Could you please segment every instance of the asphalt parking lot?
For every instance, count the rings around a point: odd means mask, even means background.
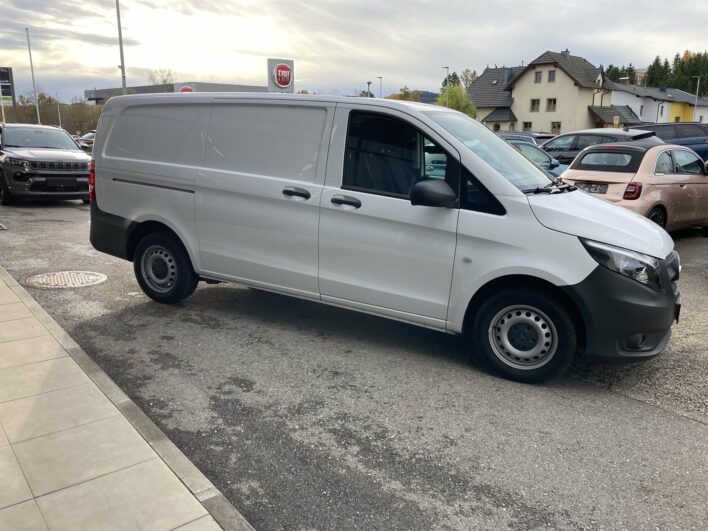
[[[674,236],[683,264],[681,283],[685,306],[668,348],[661,356],[641,364],[587,366],[580,360],[562,377],[546,385],[530,386],[504,381],[463,360],[466,346],[462,339],[382,319],[233,285],[201,286],[193,296],[177,306],[160,306],[143,295],[134,279],[131,264],[94,251],[88,242],[89,210],[77,201],[0,208],[0,264],[22,284],[32,274],[64,270],[92,270],[109,276],[105,283],[81,289],[51,290],[27,287],[32,295],[163,430],[257,529],[474,529],[481,528],[656,529],[708,529],[708,239],[691,230]]]

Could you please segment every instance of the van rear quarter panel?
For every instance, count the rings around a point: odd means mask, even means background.
[[[95,156],[96,166],[96,195],[98,207],[104,211],[136,222],[157,221],[166,225],[178,235],[185,246],[197,272],[201,269],[199,258],[194,210],[195,175],[203,162],[205,143],[212,105],[208,102],[185,105],[172,102],[129,105],[121,98],[120,105],[105,110],[99,126]]]

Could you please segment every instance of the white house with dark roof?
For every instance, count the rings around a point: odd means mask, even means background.
[[[511,109],[513,101],[511,92],[504,90],[508,84],[518,73],[522,71],[524,67],[511,67],[491,68],[487,67],[471,86],[469,93],[472,100],[475,104],[478,112],[477,119],[485,124],[493,130],[514,130],[518,120]]]

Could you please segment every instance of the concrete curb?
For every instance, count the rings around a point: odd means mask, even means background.
[[[68,334],[0,264],[0,277],[15,294],[56,339],[87,375],[119,410],[180,480],[198,500],[206,510],[225,531],[254,531],[253,527],[246,520],[230,503],[223,495],[136,404],[132,401]]]

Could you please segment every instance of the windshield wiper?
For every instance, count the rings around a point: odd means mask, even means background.
[[[539,187],[526,189],[521,190],[524,193],[528,193],[539,194],[546,193],[548,194],[557,193],[556,189],[554,188],[550,188],[546,186],[542,188]]]

